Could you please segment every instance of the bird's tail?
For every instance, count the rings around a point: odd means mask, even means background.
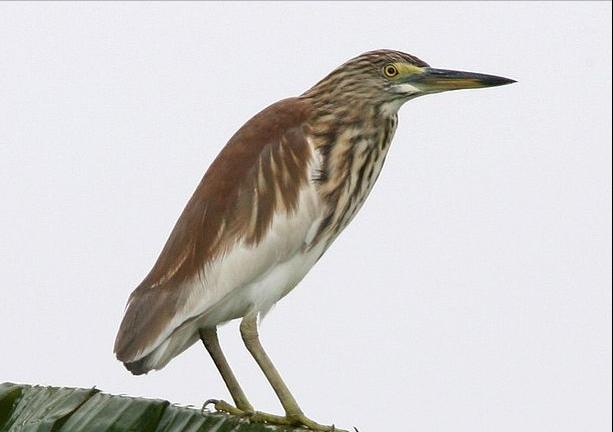
[[[171,360],[199,340],[199,332],[186,326],[185,328],[181,328],[176,331],[162,343],[150,353],[135,361],[124,361],[123,364],[132,374],[137,375],[146,374],[152,370],[158,370],[163,368]]]
[[[171,359],[182,352],[198,340],[199,336],[196,322],[189,322],[177,325],[172,323],[176,310],[176,302],[166,290],[148,289],[137,289],[133,294],[129,302],[115,342],[114,351],[118,360],[122,361],[128,370],[136,375],[145,374],[150,371],[163,368]]]

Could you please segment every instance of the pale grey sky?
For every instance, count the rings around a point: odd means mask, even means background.
[[[340,63],[369,49],[390,48],[413,53],[434,66],[503,75],[520,81],[512,86],[434,95],[411,101],[401,110],[398,131],[378,184],[360,214],[300,285],[263,322],[262,341],[307,414],[319,421],[366,432],[399,430],[432,431],[606,431],[611,422],[611,3],[457,3],[229,3],[109,3],[2,3],[0,7],[0,225],[1,328],[0,381],[88,387],[197,405],[209,397],[230,398],[204,349],[197,344],[159,372],[134,378],[113,358],[112,347],[127,296],[149,270],[183,207],[208,165],[238,126],[269,103],[304,91]],[[261,410],[282,412],[276,398],[241,343],[235,322],[221,330],[222,345],[253,403]]]

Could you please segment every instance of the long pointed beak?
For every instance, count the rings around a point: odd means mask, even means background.
[[[480,88],[497,86],[509,84],[516,82],[515,80],[497,76],[469,72],[439,69],[425,67],[423,73],[413,77],[411,84],[417,87],[424,93],[434,93],[453,90]]]

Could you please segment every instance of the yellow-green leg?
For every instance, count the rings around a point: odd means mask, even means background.
[[[216,327],[200,329],[200,337],[205,347],[209,353],[220,373],[236,405],[236,408],[222,400],[211,400],[206,402],[205,406],[209,403],[214,403],[216,410],[224,411],[236,415],[252,415],[254,411],[228,363],[221,349],[218,338]]]
[[[253,313],[244,317],[240,325],[240,329],[243,340],[247,348],[254,358],[261,369],[277,395],[286,413],[285,417],[276,416],[264,413],[256,412],[253,417],[253,421],[262,421],[273,424],[278,424],[299,426],[303,426],[316,431],[332,431],[343,432],[331,426],[321,425],[307,418],[302,411],[260,343],[257,327],[257,315]]]

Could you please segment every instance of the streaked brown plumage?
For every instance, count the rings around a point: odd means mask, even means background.
[[[404,102],[419,95],[447,90],[506,84],[513,81],[498,77],[433,69],[416,57],[396,51],[380,50],[364,54],[342,65],[302,95],[275,103],[252,118],[234,135],[209,168],[181,215],[153,269],[131,295],[115,344],[115,353],[131,372],[139,374],[158,369],[199,339],[203,340],[226,382],[239,409],[246,411],[252,410],[218,347],[214,330],[217,325],[232,319],[245,317],[241,328],[245,342],[278,394],[286,411],[285,421],[268,415],[264,421],[298,424],[321,430],[329,430],[305,418],[259,345],[254,323],[258,314],[263,314],[297,284],[351,220],[364,202],[380,172],[397,124],[397,111]]]

